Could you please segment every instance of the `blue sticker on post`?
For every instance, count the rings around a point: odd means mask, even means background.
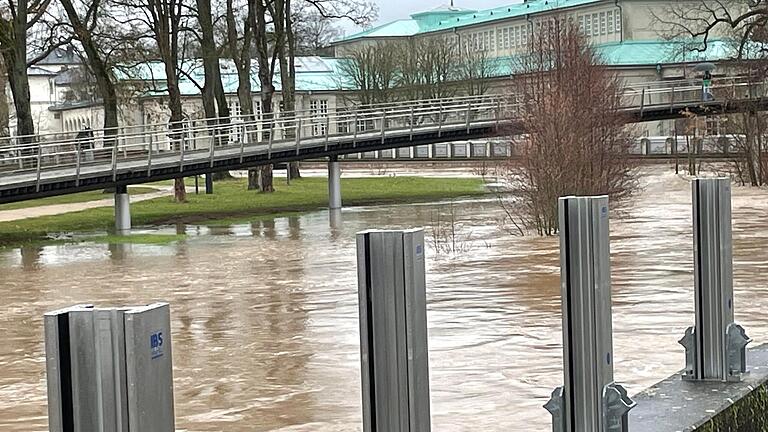
[[[418,257],[422,256],[423,252],[423,245],[421,244],[417,244],[416,247],[416,257]]]
[[[150,335],[151,359],[155,359],[163,356],[163,335],[162,331],[157,331]]]

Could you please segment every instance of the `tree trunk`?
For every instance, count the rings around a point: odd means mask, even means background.
[[[24,58],[17,60],[17,48],[10,52],[6,51],[3,52],[4,58],[8,71],[8,78],[12,94],[17,120],[17,128],[16,135],[23,137],[21,142],[25,143],[32,142],[33,138],[29,136],[36,134],[31,109],[29,82],[27,73],[26,62]]]
[[[273,181],[273,168],[271,164],[260,167],[258,171],[258,187],[260,192],[270,193],[274,192]]]
[[[165,65],[167,88],[169,99],[168,103],[171,113],[169,123],[170,132],[178,151],[185,144],[183,138],[183,114],[180,91],[178,84],[178,78],[176,68],[175,54],[167,54],[163,56]],[[176,178],[174,186],[174,194],[176,202],[186,202],[186,192],[184,178]],[[161,48],[161,54],[163,51],[163,45],[158,41]],[[166,34],[165,37],[170,38],[171,34]],[[169,44],[165,47],[170,47],[169,41],[163,41]]]
[[[6,86],[8,82],[7,73],[4,62],[0,57],[0,138],[10,137],[10,127],[9,112],[8,97],[6,91]]]
[[[16,5],[15,16],[3,23],[3,30],[8,38],[0,47],[4,59],[17,117],[17,136],[27,136],[22,139],[23,143],[32,142],[34,138],[29,136],[36,134],[31,110],[29,82],[27,72],[27,9],[28,5],[26,0],[19,0]]]
[[[179,203],[183,203],[187,201],[186,194],[186,190],[184,180],[183,178],[175,178],[174,181],[174,197],[175,201]]]
[[[293,162],[289,163],[288,167],[289,169],[289,175],[290,179],[297,179],[301,178],[301,176],[299,166],[299,162],[297,161],[298,162]]]
[[[280,73],[281,83],[282,89],[281,93],[285,112],[292,113],[296,112],[295,95],[295,37],[293,29],[293,22],[291,16],[291,0],[281,0],[275,9],[277,13],[282,15],[276,23],[275,27],[277,32],[282,32],[284,44],[279,49]],[[299,162],[289,162],[287,170],[287,179],[296,179],[301,178],[299,167]],[[288,115],[293,118],[293,113]]]
[[[259,174],[260,170],[258,168],[256,169],[249,169],[248,172],[248,182],[247,189],[250,190],[258,190],[259,188]]]
[[[258,73],[261,89],[261,98],[263,118],[267,121],[274,120],[272,107],[273,97],[275,89],[272,81],[274,72],[273,63],[270,62],[270,58],[269,47],[270,39],[266,32],[267,24],[267,6],[263,0],[252,0],[254,4],[254,8],[255,16],[252,24],[254,31],[254,38],[256,42],[257,54],[257,58],[259,67]],[[258,187],[260,192],[274,192],[273,184],[272,165],[268,164],[258,169]],[[265,131],[262,135],[269,139],[269,132]],[[279,40],[281,35],[276,35]]]

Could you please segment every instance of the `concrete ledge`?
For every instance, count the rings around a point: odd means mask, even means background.
[[[683,381],[679,372],[633,397],[637,405],[629,414],[629,431],[634,432],[726,432],[747,432],[768,431],[768,344],[749,349],[747,355],[748,373],[741,382],[735,383]]]

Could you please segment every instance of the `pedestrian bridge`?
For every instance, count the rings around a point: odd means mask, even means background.
[[[19,201],[35,198],[175,178],[307,159],[330,158],[334,161],[340,155],[344,155],[520,133],[518,106],[510,95],[484,95],[443,99],[410,101],[369,106],[349,107],[328,112],[316,110],[282,113],[275,119],[234,117],[225,119],[183,121],[172,128],[165,124],[123,127],[111,135],[99,129],[76,137],[57,134],[10,138],[0,149],[0,203]],[[711,89],[715,99],[703,102],[700,81],[654,82],[625,88],[625,110],[629,123],[684,117],[686,113],[715,114],[759,109],[768,103],[766,82],[737,77],[722,80]]]

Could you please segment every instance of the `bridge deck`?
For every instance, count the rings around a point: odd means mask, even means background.
[[[0,203],[200,174],[226,170],[250,168],[260,165],[445,142],[475,139],[492,135],[510,135],[522,132],[516,118],[518,107],[506,96],[484,95],[470,97],[380,105],[349,112],[325,113],[318,117],[317,112],[284,114],[284,118],[236,123],[219,123],[218,119],[199,120],[201,126],[169,130],[167,125],[147,125],[134,128],[140,132],[126,133],[112,138],[100,137],[102,147],[95,146],[95,139],[73,139],[49,143],[37,142],[40,137],[29,137],[36,142],[3,149],[11,154],[12,165],[0,165]],[[763,83],[735,82],[714,89],[730,98],[701,102],[701,90],[694,86],[634,90],[627,95],[626,115],[629,123],[685,117],[692,114],[707,115],[766,109],[768,101]],[[737,99],[742,90],[753,96]],[[118,144],[107,147],[107,140]],[[236,138],[222,140],[228,134]],[[220,141],[234,144],[216,145]]]

